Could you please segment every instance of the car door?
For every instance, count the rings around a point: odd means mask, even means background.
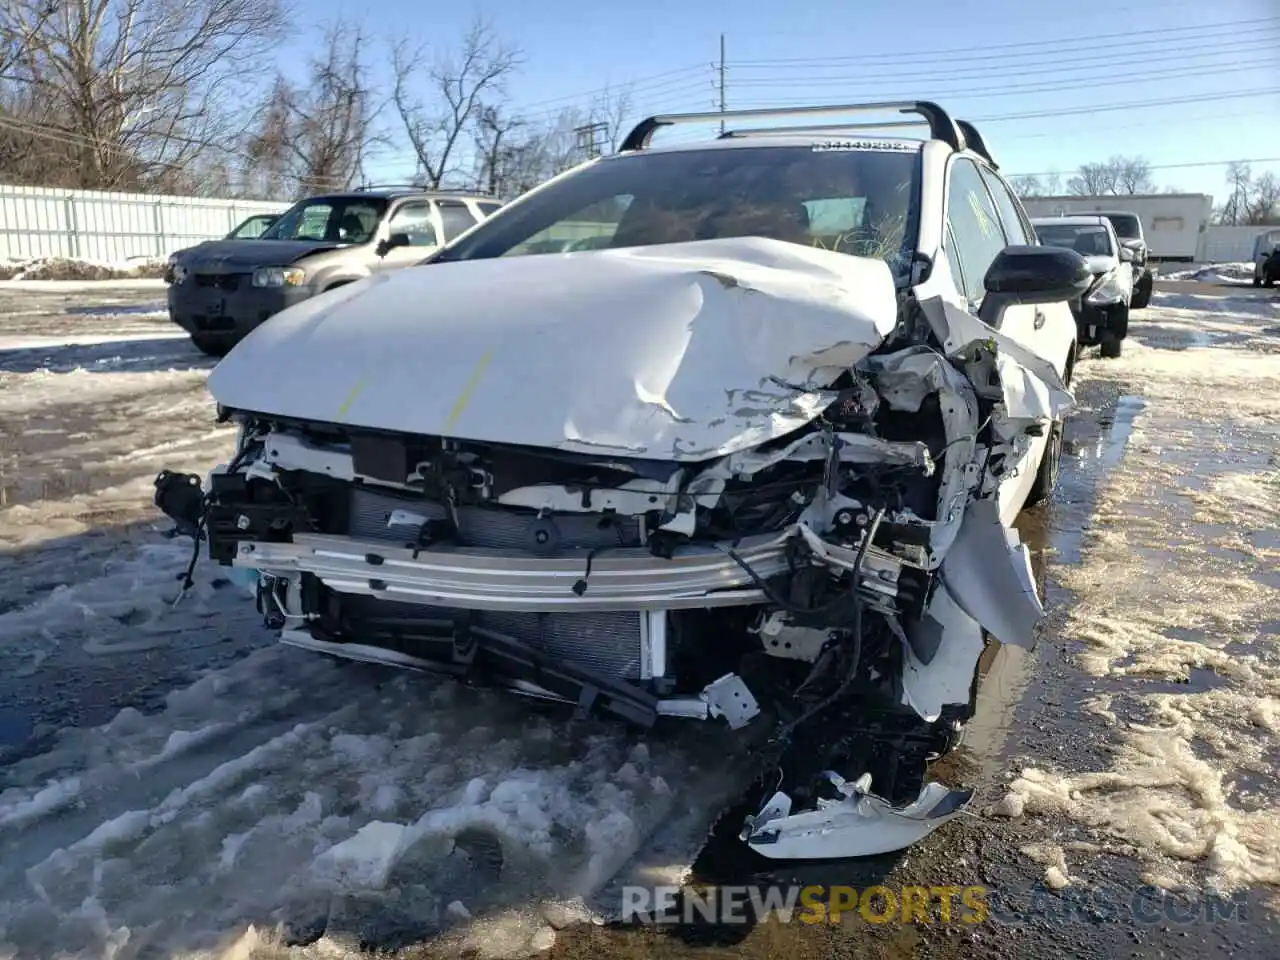
[[[1015,307],[1007,312],[1001,330],[1052,363],[1060,376],[1066,379],[1066,370],[1077,336],[1077,326],[1069,303],[1063,301],[1057,303]],[[975,164],[992,198],[1008,244],[1038,245],[1038,238],[1024,210],[1011,189],[994,171],[984,165]]]
[[[991,263],[1008,242],[998,210],[976,162],[965,156],[955,156],[948,166],[946,198],[945,250],[963,300],[970,313],[978,317],[985,293],[984,278]],[[1033,438],[1000,485],[998,492],[998,511],[1003,522],[1010,525],[1018,514],[1029,492],[1046,445],[1048,432],[1047,425],[1043,436]],[[1007,308],[1000,321],[999,331],[1022,345],[1031,346],[1038,334],[1036,308],[1027,304]]]
[[[402,201],[391,213],[386,222],[383,238],[389,240],[392,235],[402,234],[408,237],[408,245],[393,247],[380,256],[374,268],[374,272],[383,272],[404,267],[420,262],[441,245],[440,232],[430,200],[423,198]]]

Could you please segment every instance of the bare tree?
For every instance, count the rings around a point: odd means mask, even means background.
[[[1115,155],[1106,161],[1082,164],[1076,174],[1067,180],[1067,189],[1072,194],[1080,196],[1115,195],[1130,195],[1156,192],[1156,187],[1149,162],[1144,158]]]
[[[405,134],[415,155],[420,175],[427,185],[438,188],[448,179],[460,175],[457,155],[469,131],[474,131],[479,114],[485,104],[494,105],[504,99],[506,81],[524,60],[521,51],[502,42],[485,20],[477,19],[470,25],[459,54],[440,59],[424,73],[421,67],[425,51],[402,42],[394,46],[392,53],[394,88],[392,99],[403,125]],[[413,92],[421,84],[430,96],[425,99]]]
[[[600,123],[604,124],[605,140],[611,153],[617,152],[623,138],[628,131],[633,108],[630,87],[625,87],[615,90],[607,85],[593,100],[588,110],[587,123]]]
[[[1132,195],[1155,192],[1156,187],[1151,171],[1150,163],[1144,158],[1115,156],[1109,162],[1116,169],[1117,193]]]
[[[286,23],[284,0],[79,0],[75,3],[46,0],[6,0],[0,7],[0,38],[22,38],[23,53],[8,64],[9,106],[24,104],[34,112],[13,119],[11,127],[24,125],[30,142],[60,143],[74,154],[74,166],[60,178],[71,185],[102,188],[126,186],[191,187],[190,176],[183,173],[201,155],[216,150],[238,132],[229,106],[247,91],[258,56],[268,51]]]
[[[1046,195],[1042,182],[1038,175],[1030,174],[1025,176],[1013,177],[1010,182],[1014,191],[1019,197],[1028,198]]]
[[[1219,221],[1224,224],[1236,225],[1247,223],[1249,200],[1253,187],[1253,180],[1250,165],[1242,161],[1234,161],[1228,165],[1226,180],[1229,187],[1229,194],[1219,213]]]
[[[370,72],[362,57],[367,41],[361,26],[339,22],[326,29],[320,52],[310,61],[307,82],[295,86],[278,74],[264,104],[260,125],[247,137],[245,170],[248,180],[261,182],[271,194],[298,194],[349,187],[360,171],[366,152],[376,139],[372,130],[379,108],[374,102],[375,93],[365,81]]]
[[[1115,171],[1105,162],[1081,164],[1075,175],[1068,179],[1067,188],[1070,193],[1079,196],[1092,196],[1115,193],[1116,183]]]
[[[1252,225],[1265,225],[1280,222],[1280,179],[1270,170],[1260,175],[1253,181],[1251,193],[1246,204],[1247,222]]]

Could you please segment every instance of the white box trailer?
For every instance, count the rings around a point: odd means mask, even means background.
[[[1193,262],[1198,256],[1203,235],[1210,221],[1212,210],[1212,197],[1204,194],[1148,194],[1142,195],[1069,196],[1048,196],[1023,198],[1023,205],[1031,217],[1048,217],[1111,211],[1131,212],[1140,217],[1151,260]]]

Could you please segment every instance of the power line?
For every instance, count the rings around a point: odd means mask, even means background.
[[[602,86],[594,89],[547,99],[517,104],[522,110],[534,107],[541,107],[551,104],[569,104],[612,93],[627,93],[650,86],[662,87],[670,85],[674,77],[687,75],[697,72],[706,73],[707,69],[705,63],[683,67],[644,77]]]
[[[1177,68],[1161,71],[1149,71],[1104,75],[1087,79],[1050,81],[1028,84],[1003,84],[997,87],[959,88],[949,87],[945,92],[945,97],[957,99],[977,99],[1000,98],[1030,94],[1047,94],[1091,89],[1110,86],[1115,83],[1141,79],[1159,80],[1164,79],[1205,77],[1232,74],[1248,69],[1248,66],[1232,65],[1190,70]],[[896,97],[878,92],[881,88],[873,88],[869,90],[860,90],[860,95],[870,98],[892,100]],[[943,90],[921,92],[912,98],[926,99],[941,98]],[[900,85],[886,89],[902,89]]]
[[[1210,57],[1237,56],[1241,54],[1273,53],[1280,42],[1280,26],[1273,35],[1207,48],[1203,45],[1143,50],[1149,57],[1116,65],[1112,54],[1103,54],[1096,57],[1075,57],[1056,60],[1038,59],[1034,66],[1036,74],[1055,73],[1070,69],[1097,70],[1092,61],[1101,61],[1106,65],[1127,69],[1149,63],[1157,68],[1164,57],[1178,55],[1179,62]],[[1011,65],[1006,71],[996,67],[980,67],[965,71],[947,70],[926,72],[912,71],[903,77],[916,81],[938,79],[952,80],[973,78],[998,79],[1004,76],[1025,76],[1029,70],[1027,65]],[[758,85],[785,86],[864,82],[869,74],[847,74],[774,77],[746,77],[735,80],[737,85]],[[869,75],[878,78],[885,77],[883,68],[877,66]]]
[[[940,56],[972,55],[964,58],[974,61],[999,59],[1004,61],[1010,55],[1002,52],[995,52],[974,56],[972,47],[905,52],[886,52],[827,58],[788,58],[747,60],[735,62],[730,66],[772,66],[786,64],[800,64],[810,68],[821,63],[877,63],[889,61],[900,64],[914,62],[931,62]],[[985,51],[1005,51],[1030,48],[1032,52],[1050,47],[1064,47],[1079,43],[1083,51],[1120,47],[1132,47],[1136,38],[1132,31],[1056,40],[1023,41],[1013,43],[982,45]],[[1207,27],[1203,25],[1141,30],[1141,40],[1144,45],[1154,38],[1177,33],[1190,33],[1201,39],[1217,39],[1216,35],[1207,32],[1230,29],[1230,34],[1238,34],[1239,28],[1280,23],[1280,16],[1225,22]],[[1122,42],[1111,44],[1099,44],[1099,40],[1118,40]]]
[[[1268,158],[1238,158],[1227,160],[1179,163],[1167,164],[1155,164],[1147,165],[1148,170],[1162,170],[1187,169],[1229,165],[1235,163],[1253,164],[1258,163],[1280,163],[1280,157],[1270,157]],[[1008,177],[1058,176],[1062,175],[1062,171],[1039,171],[1039,172],[1007,174]]]

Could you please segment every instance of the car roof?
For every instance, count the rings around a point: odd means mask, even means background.
[[[1032,225],[1046,225],[1059,224],[1071,226],[1082,226],[1087,225],[1106,226],[1110,225],[1102,214],[1085,214],[1068,216],[1031,218]]]
[[[305,199],[311,200],[338,199],[347,200],[365,198],[392,200],[408,197],[430,199],[445,199],[500,202],[494,197],[482,194],[441,190],[398,188],[370,188],[372,189],[344,191],[313,195]]]

